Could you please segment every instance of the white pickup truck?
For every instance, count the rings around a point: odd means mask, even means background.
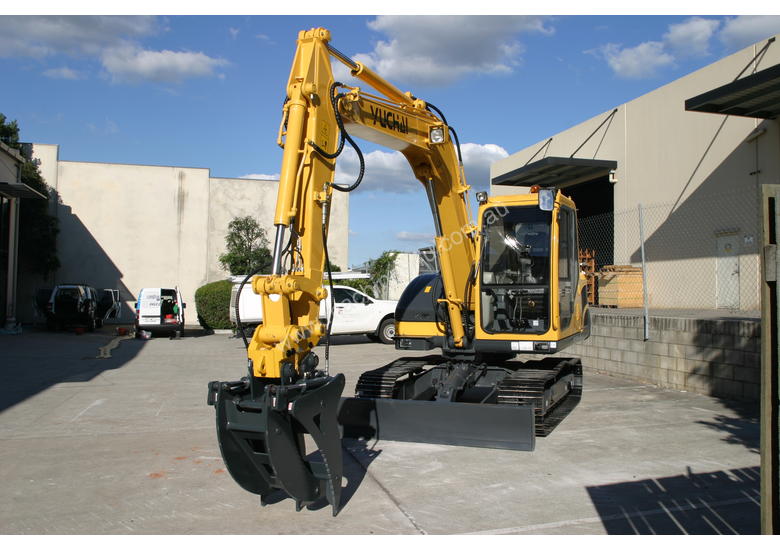
[[[397,301],[375,299],[351,287],[335,284],[332,289],[335,306],[331,334],[366,334],[371,338],[386,344],[393,344],[395,332],[394,316]],[[262,322],[262,304],[261,297],[253,292],[248,282],[241,291],[239,306],[239,314],[242,325],[247,326],[256,325]],[[240,284],[233,284],[231,295],[230,320],[236,324],[236,298]],[[331,303],[330,296],[320,302],[320,318],[329,319]]]

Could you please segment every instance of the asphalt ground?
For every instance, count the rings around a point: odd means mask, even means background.
[[[189,330],[182,339],[113,340],[112,326],[93,333],[26,331],[20,336],[0,335],[0,534],[684,534],[759,534],[759,435],[757,407],[589,373],[586,364],[583,401],[548,438],[538,439],[534,453],[386,441],[344,441],[345,476],[341,511],[335,519],[323,501],[296,513],[294,501],[279,494],[269,506],[260,507],[258,497],[242,490],[227,473],[216,443],[213,408],[205,405],[209,380],[235,380],[245,373],[243,342],[226,334],[205,335]],[[395,360],[401,352],[362,337],[339,337],[331,345],[331,371],[345,373],[349,395],[360,372]]]

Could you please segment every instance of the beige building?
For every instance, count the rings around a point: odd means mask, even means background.
[[[641,265],[644,246],[649,307],[759,310],[760,185],[780,183],[780,132],[771,112],[762,111],[760,105],[777,101],[780,91],[780,43],[771,39],[753,45],[638,98],[596,116],[495,163],[491,169],[491,192],[498,195],[524,192],[528,185],[556,181],[577,202],[580,220],[580,247],[596,251],[596,265]]]
[[[60,200],[51,207],[59,220],[58,255],[62,265],[52,282],[84,282],[99,288],[119,288],[124,303],[122,320],[132,320],[137,292],[144,287],[179,286],[188,305],[186,313],[188,324],[197,322],[194,294],[201,285],[226,278],[229,274],[221,268],[217,258],[224,253],[228,223],[235,217],[251,215],[262,224],[270,241],[274,237],[273,219],[278,181],[212,178],[208,169],[179,167],[60,161],[58,145],[34,144],[33,157],[39,159],[41,173]],[[335,192],[329,239],[329,253],[334,263],[346,266],[348,257],[348,195]],[[43,282],[30,280],[21,282],[20,294],[29,298]],[[24,320],[32,321],[32,299],[25,301]]]

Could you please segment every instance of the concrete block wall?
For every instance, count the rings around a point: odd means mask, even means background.
[[[593,371],[652,384],[661,387],[744,401],[758,401],[760,394],[760,320],[719,318],[715,319],[703,319],[650,316],[649,340],[643,341],[644,321],[642,315],[599,314],[592,311],[592,331],[589,339],[566,349],[561,354],[581,357],[585,372]]]

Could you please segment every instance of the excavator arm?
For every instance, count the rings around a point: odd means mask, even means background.
[[[352,190],[334,182],[336,159],[350,133],[401,152],[426,190],[434,216],[436,239],[446,293],[444,297],[455,348],[464,346],[463,316],[469,309],[467,289],[469,274],[475,263],[475,230],[469,218],[467,190],[461,165],[446,124],[432,112],[424,102],[402,92],[358,62],[354,62],[329,45],[330,32],[319,28],[300,32],[289,79],[278,143],[284,148],[274,220],[275,231],[272,275],[251,277],[251,289],[262,298],[264,321],[255,331],[247,347],[248,375],[237,382],[210,382],[208,402],[217,409],[217,431],[223,458],[232,476],[244,488],[260,495],[263,503],[270,492],[281,489],[294,498],[298,507],[325,496],[337,514],[340,496],[342,464],[337,413],[344,382],[343,375],[330,376],[328,369],[318,369],[319,359],[312,351],[328,330],[319,317],[319,303],[329,295],[322,281],[327,259],[327,233],[333,193]],[[346,64],[354,76],[378,92],[379,96],[335,83],[331,63],[333,57]],[[321,453],[319,461],[307,457],[304,434],[310,434]]]

